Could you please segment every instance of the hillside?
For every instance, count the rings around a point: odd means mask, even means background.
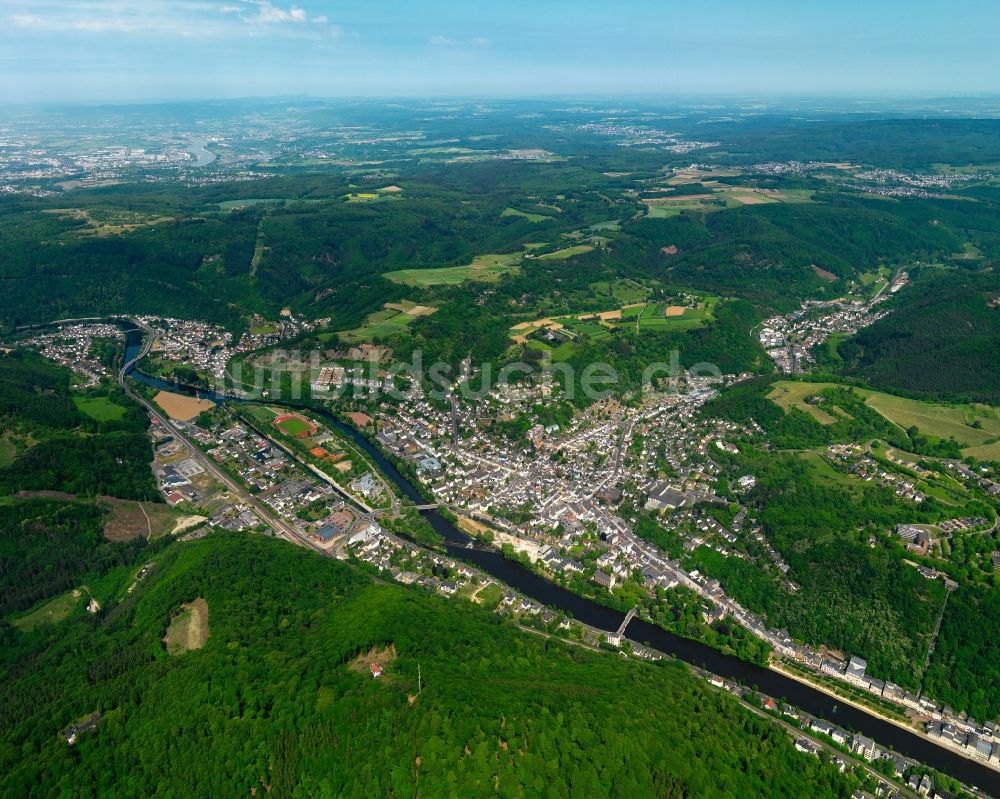
[[[845,360],[847,372],[864,378],[876,387],[903,391],[911,395],[991,403],[1000,402],[1000,360],[997,355],[1000,338],[1000,296],[996,274],[991,270],[970,273],[962,271],[929,269],[924,271],[910,291],[900,298],[900,305],[893,313],[840,345],[839,353]]]
[[[31,353],[15,352],[0,356],[0,496],[26,491],[59,491],[85,496],[108,495],[125,499],[151,499],[157,495],[154,479],[149,468],[152,452],[146,432],[149,417],[138,404],[130,401],[118,387],[103,386],[86,392],[72,391],[70,371],[54,365]],[[105,418],[93,411],[95,407],[115,411]],[[91,414],[85,413],[81,408],[91,408]]]
[[[517,630],[488,613],[428,596],[419,590],[374,584],[359,571],[272,540],[226,535],[168,549],[140,588],[94,618],[72,617],[54,634],[41,631],[31,638],[4,627],[6,659],[0,696],[0,794],[19,797],[67,795],[286,796],[662,796],[666,797],[849,796],[848,784],[830,767],[795,752],[786,736],[674,665],[646,665],[555,643]],[[202,608],[199,650],[168,654],[162,638],[184,604]],[[93,731],[82,732],[71,749],[59,731],[96,711],[103,714]],[[365,666],[373,658],[381,658],[386,674],[374,681]],[[417,665],[423,674],[423,692],[417,693]]]

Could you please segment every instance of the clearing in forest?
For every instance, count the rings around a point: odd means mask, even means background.
[[[209,636],[208,609],[206,601],[200,597],[190,602],[182,605],[179,612],[173,617],[163,638],[166,649],[169,654],[176,656],[183,654],[188,651],[203,648]]]
[[[371,664],[377,664],[384,670],[388,664],[397,659],[397,652],[394,643],[382,648],[373,647],[365,653],[359,655],[349,663],[349,668],[353,671],[360,672],[371,675]]]

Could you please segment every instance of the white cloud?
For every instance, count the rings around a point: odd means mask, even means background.
[[[0,0],[0,28],[11,27],[38,31],[95,33],[108,32],[130,33],[145,32],[193,37],[206,37],[228,35],[239,29],[261,32],[271,27],[294,28],[312,23],[310,27],[330,29],[335,37],[344,33],[324,15],[311,16],[306,9],[293,3],[286,5],[266,0],[124,0]]]
[[[436,35],[428,38],[428,43],[434,46],[454,47],[457,46],[468,45],[480,47],[489,45],[490,41],[483,37],[474,37],[466,41],[447,37],[442,35]]]
[[[229,13],[235,13],[242,19],[248,22],[258,24],[279,24],[288,23],[299,24],[311,21],[306,11],[300,7],[293,4],[286,9],[275,5],[269,0],[240,0],[243,6],[227,6],[220,10]],[[326,23],[326,16],[311,19],[316,23]],[[253,7],[257,13],[246,13]]]

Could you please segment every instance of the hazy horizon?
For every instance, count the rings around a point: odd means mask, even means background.
[[[296,96],[324,98],[393,97],[691,96],[714,97],[955,97],[1000,93],[1000,56],[993,44],[1000,29],[1000,9],[970,0],[945,5],[924,0],[874,3],[847,0],[832,8],[816,8],[788,0],[752,4],[723,0],[709,5],[638,0],[613,7],[601,2],[557,0],[545,4],[468,2],[456,8],[437,0],[410,6],[375,0],[351,7],[324,0],[5,0],[0,5],[0,36],[6,47],[0,59],[0,103],[188,101]]]

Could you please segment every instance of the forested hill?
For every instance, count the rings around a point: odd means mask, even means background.
[[[839,346],[839,355],[845,359],[847,372],[864,378],[874,386],[923,397],[938,397],[996,404],[1000,401],[1000,278],[994,271],[968,272],[957,270],[928,269],[923,272],[894,312]]]
[[[149,464],[152,458],[151,445],[147,436],[148,416],[138,404],[131,401],[117,387],[105,386],[85,392],[71,392],[69,371],[45,361],[33,354],[18,351],[0,357],[0,496],[23,491],[60,491],[87,497],[106,495],[128,499],[152,499],[158,496]],[[97,407],[102,412],[84,413],[80,407]]]
[[[848,797],[852,786],[829,765],[796,752],[784,734],[676,665],[627,662],[525,633],[485,611],[395,586],[375,585],[358,571],[275,540],[225,535],[171,548],[137,590],[95,618],[73,618],[61,625],[58,636],[8,640],[0,685],[0,794],[7,796],[69,796],[476,797],[748,797]],[[196,602],[201,611],[203,648],[167,652],[162,637],[183,604]],[[102,718],[70,748],[60,733],[67,725],[98,711]],[[382,679],[373,680],[366,666],[375,658],[386,668]],[[423,670],[423,692],[417,692],[417,665]]]

